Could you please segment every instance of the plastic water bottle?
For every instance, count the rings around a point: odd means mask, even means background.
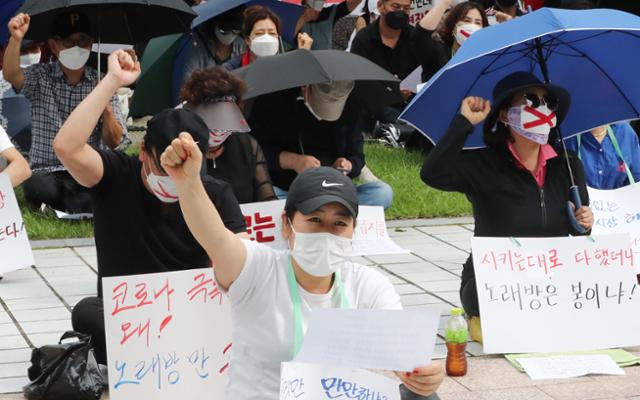
[[[466,343],[469,335],[466,321],[463,315],[463,310],[459,308],[453,308],[451,311],[451,316],[446,324],[445,331],[445,337],[447,348],[446,371],[448,376],[464,376],[467,372]]]

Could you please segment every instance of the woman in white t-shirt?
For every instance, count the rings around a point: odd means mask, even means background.
[[[5,170],[0,164],[0,172],[7,172],[13,187],[20,185],[24,181],[31,176],[31,170],[28,163],[22,155],[16,149],[10,140],[5,130],[0,125],[0,156],[7,160],[8,164]]]
[[[228,291],[232,309],[234,342],[227,399],[277,399],[279,395],[279,370],[281,362],[291,360],[300,347],[308,318],[313,308],[401,309],[400,299],[387,278],[372,269],[348,261],[358,208],[357,193],[350,179],[333,168],[323,167],[308,170],[299,175],[291,185],[283,217],[283,235],[290,243],[291,251],[281,251],[247,240],[241,240],[225,228],[215,208],[206,195],[199,178],[202,154],[189,134],[183,132],[161,156],[162,165],[177,185],[182,210],[190,229],[216,266],[215,275],[220,287]],[[429,365],[396,374],[411,392],[425,396],[433,394],[443,380],[443,367],[438,361]]]

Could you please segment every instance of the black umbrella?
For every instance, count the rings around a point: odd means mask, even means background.
[[[154,37],[181,32],[189,32],[192,20],[198,15],[182,0],[26,0],[24,4],[19,11],[30,15],[31,19],[29,30],[26,35],[27,39],[43,41],[51,37],[53,23],[58,16],[73,10],[81,12],[89,18],[91,27],[97,41],[108,43],[121,43],[134,44],[144,42]]]
[[[355,54],[338,50],[322,50],[312,51],[299,49],[289,52],[273,56],[260,57],[247,66],[233,71],[233,73],[244,79],[247,85],[247,92],[244,97],[248,99],[262,95],[305,85],[337,81],[357,81],[355,93],[366,108],[374,110],[386,105],[393,104],[403,100],[398,91],[398,79],[385,70],[369,60]]]

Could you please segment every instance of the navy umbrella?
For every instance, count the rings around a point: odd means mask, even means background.
[[[0,3],[0,46],[2,46],[7,42],[8,38],[8,23],[10,19],[14,16],[19,8],[23,4],[24,0],[2,0]]]
[[[624,12],[603,9],[593,10],[563,10],[543,8],[537,11],[501,24],[480,30],[469,38],[450,61],[430,80],[399,117],[414,126],[432,141],[437,142],[458,112],[462,99],[468,96],[480,96],[490,100],[495,84],[508,74],[518,71],[531,72],[543,81],[563,87],[572,95],[571,106],[557,132],[570,136],[610,122],[640,118],[640,88],[637,83],[640,60],[640,18]],[[483,147],[480,125],[465,143],[467,148]],[[571,168],[572,196],[576,207],[580,206]]]

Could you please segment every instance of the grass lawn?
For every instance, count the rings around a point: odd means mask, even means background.
[[[419,153],[409,153],[401,149],[395,149],[372,143],[368,143],[364,146],[367,157],[367,163],[375,175],[392,186],[395,192],[393,205],[386,213],[387,219],[399,219],[445,217],[467,215],[471,213],[470,205],[464,196],[458,193],[450,193],[438,191],[427,187],[419,178],[419,171],[424,157]],[[60,221],[53,215],[45,216],[24,206],[24,197],[21,188],[17,188],[16,193],[21,206],[24,220],[28,230],[29,238],[33,240],[87,237],[93,236],[93,224],[89,221]]]

